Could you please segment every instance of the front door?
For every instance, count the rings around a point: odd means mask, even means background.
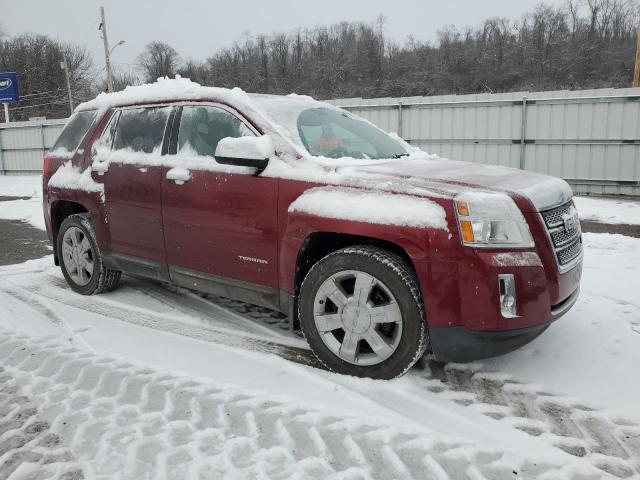
[[[257,135],[257,131],[235,112],[223,105],[185,105],[177,116],[181,121],[175,123],[175,154],[170,162],[175,168],[166,167],[162,179],[163,221],[167,261],[172,280],[179,284],[196,288],[273,307],[277,306],[277,250],[276,213],[278,180],[257,175],[255,169],[222,165],[215,162],[214,155],[218,141],[223,138]]]
[[[108,252],[123,258],[144,263],[161,268],[166,268],[161,203],[161,190],[163,142],[173,107],[163,106],[125,108],[115,112],[104,135],[98,142],[93,160],[94,179],[104,184],[106,220],[109,233]]]

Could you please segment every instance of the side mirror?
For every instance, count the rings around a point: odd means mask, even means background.
[[[268,160],[275,152],[272,139],[267,135],[256,137],[237,137],[239,138],[228,137],[221,139],[218,144],[215,153],[215,159],[218,163],[228,165],[251,167],[257,168],[261,170],[267,167]]]

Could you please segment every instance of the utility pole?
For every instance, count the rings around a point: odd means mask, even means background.
[[[107,90],[109,93],[113,92],[113,83],[111,66],[110,61],[110,53],[107,34],[107,28],[104,10],[104,7],[100,6],[101,16],[101,23],[99,27],[102,33],[103,44],[104,46],[105,62],[107,78]]]
[[[640,19],[639,17],[638,24],[637,41],[636,56],[634,74],[633,80],[632,87],[636,87],[640,86]]]
[[[65,73],[67,90],[69,105],[70,110],[70,114],[73,114],[74,109],[70,83],[69,71],[67,62],[65,57],[63,57],[63,61],[59,63],[62,69],[63,69]]]

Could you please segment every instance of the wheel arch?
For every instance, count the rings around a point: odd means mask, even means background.
[[[74,201],[66,200],[57,200],[52,203],[50,211],[52,237],[54,248],[54,259],[55,265],[59,265],[59,261],[57,249],[55,247],[57,244],[57,237],[60,227],[66,218],[74,214],[83,213],[87,213],[90,211],[82,204]]]
[[[299,324],[296,305],[299,292],[303,281],[310,270],[318,261],[331,253],[341,249],[358,245],[374,246],[396,254],[405,261],[415,275],[416,271],[413,260],[405,248],[397,243],[377,237],[352,233],[346,233],[330,231],[315,231],[309,233],[302,242],[298,250],[293,277],[293,293],[290,307],[288,311],[289,315],[291,328],[298,328]]]

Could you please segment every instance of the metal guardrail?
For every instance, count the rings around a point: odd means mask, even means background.
[[[477,107],[506,106],[510,105],[517,106],[521,106],[524,102],[526,105],[545,104],[565,104],[596,103],[615,103],[636,102],[640,102],[640,95],[623,95],[619,96],[611,95],[606,96],[560,97],[533,99],[524,96],[521,100],[507,99],[485,100],[465,100],[445,101],[423,102],[404,102],[352,105],[335,105],[341,108],[350,109],[361,109],[399,107],[404,108],[422,108],[465,107],[472,106]]]
[[[352,105],[336,105],[347,110],[398,109],[398,117],[397,134],[410,143],[412,139],[403,137],[403,111],[412,108],[424,109],[433,108],[503,107],[508,106],[513,106],[522,108],[521,119],[521,137],[516,139],[466,138],[425,138],[413,139],[426,143],[455,144],[521,144],[519,163],[519,168],[524,168],[525,144],[550,145],[575,145],[579,144],[596,145],[615,145],[640,144],[640,138],[627,139],[623,138],[615,139],[532,139],[526,137],[527,107],[531,105],[557,105],[580,104],[640,102],[640,95],[626,95],[618,96],[608,95],[605,96],[565,97],[533,99],[523,96],[521,100],[506,99],[488,100],[470,100],[423,102],[405,102]]]

